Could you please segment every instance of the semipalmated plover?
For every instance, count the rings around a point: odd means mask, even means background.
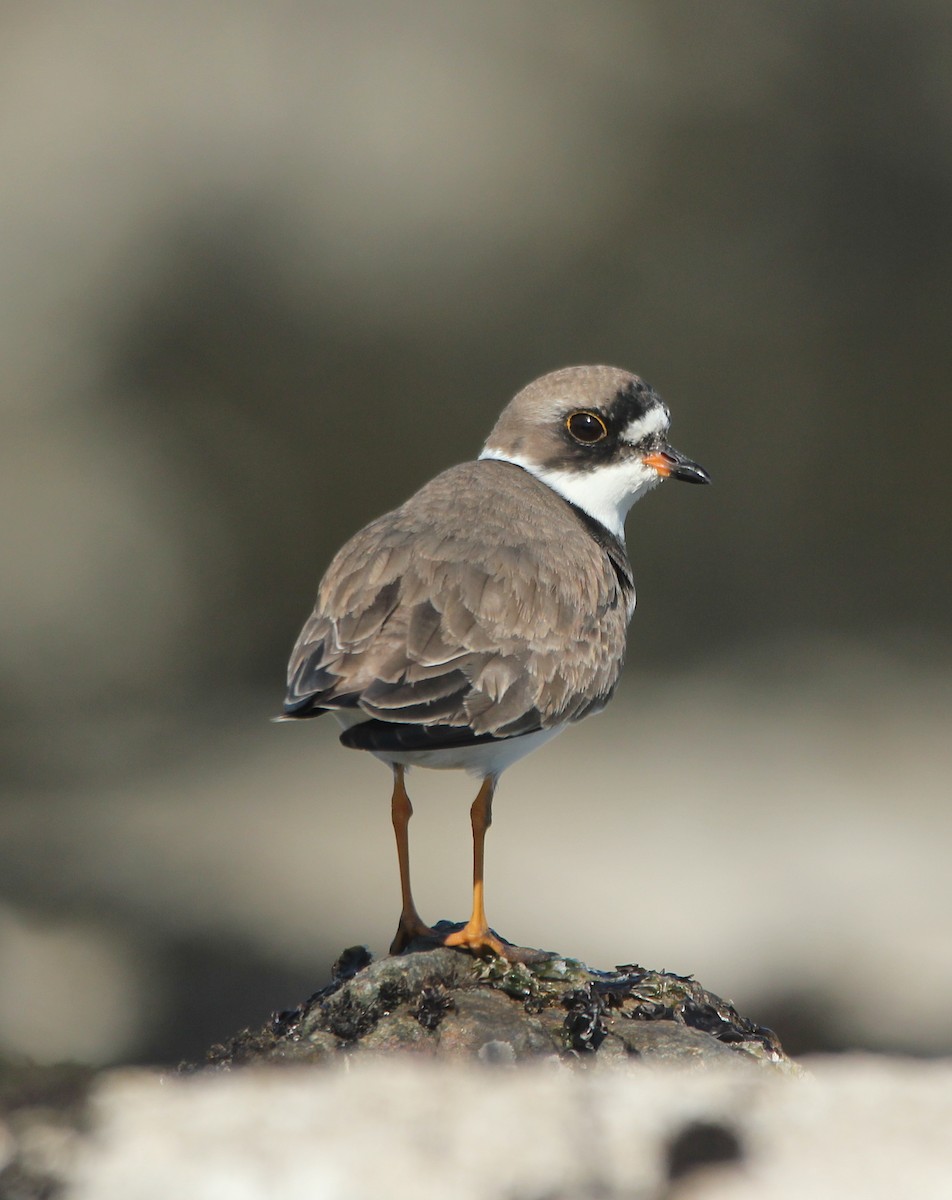
[[[398,854],[403,909],[391,952],[400,952],[417,936],[434,936],[415,909],[409,882],[408,824],[412,810],[403,779],[409,766],[466,770],[483,780],[471,810],[474,850],[473,909],[467,925],[442,939],[448,945],[505,955],[506,949],[487,924],[483,898],[483,850],[497,780],[504,769],[576,721],[605,707],[618,682],[635,592],[624,536],[624,519],[633,502],[664,478],[708,484],[708,473],[668,445],[669,409],[645,381],[620,369],[597,366],[560,369],[529,384],[504,408],[478,460],[447,469],[395,510],[368,524],[337,553],[320,584],[315,610],[304,626],[290,659],[284,717],[298,720],[332,712],[343,728],[343,745],[368,751],[393,769],[392,815]]]

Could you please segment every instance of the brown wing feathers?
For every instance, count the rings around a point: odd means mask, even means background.
[[[376,725],[415,727],[428,743],[511,736],[580,717],[607,702],[617,680],[627,624],[631,572],[621,543],[604,546],[574,511],[529,474],[510,464],[483,460],[451,469],[431,482],[402,507],[367,526],[340,550],[322,581],[315,611],[302,632],[290,662],[286,715],[311,716],[331,708],[360,708],[372,721],[348,731],[342,740],[354,744],[382,734]],[[468,526],[479,530],[478,538],[466,537],[456,516],[466,496]]]

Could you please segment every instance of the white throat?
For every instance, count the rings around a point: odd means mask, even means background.
[[[512,463],[524,469],[604,526],[624,544],[625,536],[624,523],[628,512],[636,500],[660,481],[659,473],[636,458],[621,462],[599,466],[590,471],[549,470],[516,454],[511,454],[485,447],[479,457]]]

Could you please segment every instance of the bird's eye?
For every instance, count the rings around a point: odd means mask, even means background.
[[[593,444],[605,438],[608,432],[604,420],[596,413],[589,411],[579,411],[571,414],[566,421],[566,427],[571,436],[577,441],[584,444]]]

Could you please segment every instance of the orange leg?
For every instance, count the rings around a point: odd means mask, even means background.
[[[416,909],[412,896],[410,883],[408,825],[413,812],[412,806],[404,785],[404,767],[393,766],[394,784],[392,796],[392,821],[396,838],[402,902],[402,907],[397,931],[390,948],[390,954],[400,953],[416,937],[434,936],[433,930],[422,921]]]
[[[496,780],[494,776],[486,776],[471,809],[474,852],[473,898],[472,914],[467,924],[460,930],[448,936],[444,941],[445,946],[460,946],[479,954],[491,953],[502,956],[504,952],[503,944],[492,934],[486,918],[484,906],[484,849],[485,835],[492,822],[492,804]]]

